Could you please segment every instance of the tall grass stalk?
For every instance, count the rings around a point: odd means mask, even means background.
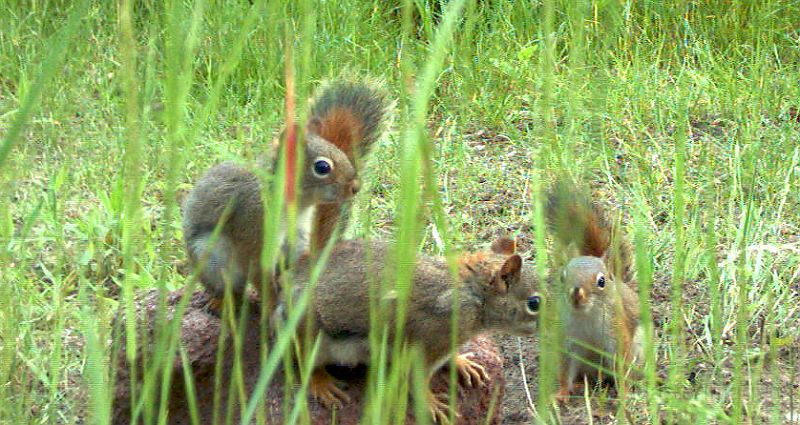
[[[648,234],[648,213],[644,200],[637,192],[636,203],[633,211],[634,223],[634,231],[633,236],[635,263],[635,267],[637,275],[641,320],[641,324],[643,331],[643,353],[645,357],[643,362],[644,368],[643,373],[647,398],[648,418],[651,423],[656,424],[661,422],[661,406],[659,402],[657,383],[657,344],[652,316],[652,308],[649,295],[652,291],[653,283],[653,255],[649,245]]]
[[[123,174],[120,178],[124,188],[123,214],[121,218],[124,276],[122,287],[125,312],[126,359],[131,366],[131,376],[137,376],[136,369],[138,347],[137,342],[137,329],[134,299],[135,282],[134,267],[134,253],[140,246],[141,208],[142,144],[137,67],[137,50],[133,22],[133,2],[124,0],[120,5],[119,23],[122,83],[126,101],[124,110],[126,135],[123,163]],[[136,405],[139,400],[136,380],[130,380],[131,406]],[[145,400],[145,415],[147,420],[152,420],[152,412],[147,408],[152,405]],[[133,421],[137,421],[137,416],[133,414]]]
[[[686,208],[685,204],[686,194],[686,141],[688,137],[688,94],[685,88],[685,83],[679,83],[679,97],[675,115],[674,154],[674,187],[672,195],[672,227],[675,237],[675,259],[671,274],[671,300],[672,310],[670,320],[670,345],[672,350],[669,370],[668,383],[670,391],[679,396],[672,400],[677,401],[681,394],[683,383],[685,361],[684,320],[684,313],[682,297],[685,273],[687,249],[686,244]],[[673,412],[679,410],[677,406],[672,406]]]
[[[80,20],[86,13],[89,2],[85,1],[76,5],[70,12],[61,30],[53,36],[47,43],[51,48],[40,64],[36,77],[25,96],[21,99],[19,108],[17,109],[10,127],[6,130],[0,146],[0,165],[4,164],[14,146],[18,142],[25,127],[34,112],[37,105],[40,101],[44,89],[65,61],[70,43],[78,32]]]
[[[547,301],[540,312],[541,348],[540,363],[541,367],[538,379],[539,389],[536,408],[540,416],[538,420],[548,422],[552,420],[553,397],[557,372],[561,363],[559,359],[563,347],[562,332],[562,324],[558,306],[564,292],[546,286],[548,276],[546,272],[548,257],[545,250],[545,236],[548,232],[544,220],[544,189],[545,185],[542,181],[542,174],[535,174],[533,178],[534,210],[533,223],[536,234],[536,253],[537,273],[540,282],[544,286]],[[541,159],[537,166],[541,171],[567,169],[562,162],[564,149],[559,145],[554,125],[555,118],[554,114],[555,64],[555,1],[545,1],[543,5],[540,36],[544,41],[540,56],[540,66],[542,93],[539,112],[543,122],[539,129],[543,147],[540,152]]]

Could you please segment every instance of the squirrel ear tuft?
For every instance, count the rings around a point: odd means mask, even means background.
[[[494,253],[507,255],[511,255],[515,253],[516,249],[516,245],[515,241],[511,239],[506,237],[502,237],[493,242],[491,248]]]
[[[495,277],[495,284],[501,292],[505,292],[513,285],[520,280],[522,264],[522,260],[520,256],[515,254],[506,259],[503,265]]]
[[[309,133],[319,135],[322,131],[322,124],[323,126],[322,120],[318,117],[310,117],[306,125],[306,132]]]

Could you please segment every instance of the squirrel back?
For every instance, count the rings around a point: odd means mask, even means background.
[[[392,248],[384,242],[349,240],[339,242],[331,251],[327,265],[318,276],[305,317],[306,323],[298,331],[301,350],[306,336],[319,342],[309,386],[309,394],[330,407],[349,402],[349,396],[340,390],[336,379],[326,372],[325,366],[368,364],[374,358],[370,353],[370,328],[378,330],[387,325],[389,345],[401,337],[403,343],[418,347],[422,351],[425,371],[428,377],[446,362],[451,351],[451,339],[448,335],[454,315],[454,304],[459,306],[456,341],[458,346],[481,333],[492,332],[529,336],[536,332],[540,300],[534,275],[524,274],[521,256],[514,252],[514,243],[504,239],[495,243],[491,251],[461,255],[458,265],[458,280],[454,279],[444,258],[422,255],[418,257],[414,269],[406,312],[405,329],[401,335],[394,332],[398,297],[391,280],[393,273]],[[455,364],[459,375],[467,385],[479,385],[490,378],[483,367],[470,359],[470,353],[456,355]],[[315,261],[306,254],[293,268],[296,294],[303,290],[312,273]],[[428,393],[429,409],[435,421],[447,420],[446,407],[429,388]],[[277,329],[286,318],[287,304],[280,304],[272,316]],[[371,305],[376,305],[379,316],[375,322],[370,310]],[[389,287],[380,292],[382,279],[388,279]]]
[[[298,252],[321,249],[329,240],[338,222],[347,211],[342,208],[361,188],[357,163],[382,134],[392,105],[383,90],[373,83],[341,80],[325,83],[311,100],[303,147],[303,163],[299,171],[301,194],[297,201],[298,209]],[[185,203],[183,220],[184,236],[190,260],[204,286],[217,297],[223,295],[226,284],[231,286],[235,296],[243,293],[247,281],[253,281],[258,289],[270,277],[272,270],[261,271],[260,263],[263,238],[264,201],[260,179],[248,168],[230,163],[224,163],[211,168],[196,184]],[[280,239],[288,258],[294,258],[285,249],[287,224],[282,222]],[[218,224],[222,227],[216,239],[210,237]]]
[[[412,342],[420,343],[432,358],[439,359],[449,351],[450,339],[442,337],[442,329],[449,329],[452,313],[453,297],[458,296],[459,312],[459,341],[464,342],[481,332],[495,331],[519,335],[531,335],[536,329],[540,299],[535,276],[523,271],[521,256],[495,242],[492,251],[461,254],[458,263],[460,285],[453,280],[446,262],[443,258],[421,255],[417,258],[407,310],[406,337]],[[392,275],[390,268],[392,251],[386,243],[349,240],[339,242],[331,252],[327,266],[318,277],[310,309],[317,327],[332,338],[367,338],[371,324],[370,301],[375,302],[373,288],[380,287],[381,280]],[[296,265],[295,290],[299,292],[310,277],[314,261],[307,256],[300,259]],[[378,300],[386,320],[393,321],[396,296],[394,290],[389,290]]]

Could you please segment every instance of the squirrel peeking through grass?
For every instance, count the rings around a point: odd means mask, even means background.
[[[430,380],[433,374],[452,357],[450,330],[455,311],[454,302],[458,305],[456,340],[458,347],[481,333],[497,333],[531,337],[536,331],[541,300],[534,271],[525,268],[513,240],[502,238],[493,242],[491,251],[461,254],[458,263],[458,279],[454,280],[445,258],[421,255],[417,257],[408,301],[405,328],[402,335],[393,334],[397,298],[379,295],[371,286],[393,267],[391,246],[385,242],[353,240],[339,242],[331,252],[327,264],[317,280],[305,318],[306,324],[299,327],[300,331],[311,329],[311,336],[320,335],[320,346],[313,367],[309,390],[311,396],[332,407],[349,402],[349,396],[338,387],[341,383],[326,371],[325,366],[368,364],[370,360],[370,328],[376,324],[371,320],[370,306],[381,302],[382,317],[389,325],[388,344],[400,338],[406,343],[417,347],[422,351],[426,375],[427,398],[433,421],[447,423],[447,405],[443,400],[446,394],[434,394],[430,389]],[[480,385],[489,379],[487,372],[467,354],[457,354],[455,363],[459,375],[468,386]],[[299,293],[310,280],[315,261],[305,255],[296,265],[294,290]],[[281,326],[286,317],[287,305],[280,304],[274,316],[275,326]]]
[[[307,250],[317,251],[326,245],[340,222],[348,217],[342,213],[344,207],[362,187],[356,166],[384,132],[392,105],[385,92],[375,83],[361,81],[355,82],[340,79],[323,84],[312,99],[305,130],[303,163],[299,170],[300,190],[297,207],[297,235],[296,258]],[[265,202],[272,201],[263,199],[260,179],[249,168],[230,162],[225,162],[209,169],[192,190],[184,206],[183,227],[185,241],[191,265],[198,271],[200,283],[214,296],[210,307],[218,309],[227,285],[237,299],[244,293],[248,281],[253,283],[256,289],[268,288],[269,294],[261,294],[262,299],[274,304],[277,293],[273,279],[276,264],[263,271],[260,263],[263,246],[263,229]],[[286,250],[288,225],[284,213],[280,228],[280,241],[285,256],[292,257]],[[220,225],[219,234],[214,237],[216,227]]]
[[[566,296],[564,319],[565,355],[560,366],[558,400],[564,402],[576,388],[576,380],[583,375],[590,377],[611,374],[618,384],[629,378],[637,378],[642,361],[643,328],[640,323],[639,300],[634,289],[636,285],[633,274],[631,249],[617,225],[609,221],[598,204],[571,184],[562,179],[554,185],[547,197],[547,215],[549,227],[555,240],[569,259],[556,276],[556,283]],[[624,395],[626,388],[620,384],[617,389]]]

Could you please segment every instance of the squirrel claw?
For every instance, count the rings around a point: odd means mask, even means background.
[[[429,400],[429,409],[434,423],[445,425],[451,424],[447,413],[449,409],[448,405],[440,399],[442,398],[447,399],[446,394],[437,395],[430,391],[428,398]],[[456,412],[455,417],[460,419],[460,414]]]
[[[491,379],[483,366],[470,359],[476,355],[472,352],[457,355],[455,362],[459,374],[469,387],[480,386]]]
[[[324,368],[319,368],[312,373],[311,380],[309,384],[309,392],[312,397],[316,399],[327,408],[340,408],[345,404],[350,402],[350,396],[344,391],[337,386],[337,380],[330,375]]]

